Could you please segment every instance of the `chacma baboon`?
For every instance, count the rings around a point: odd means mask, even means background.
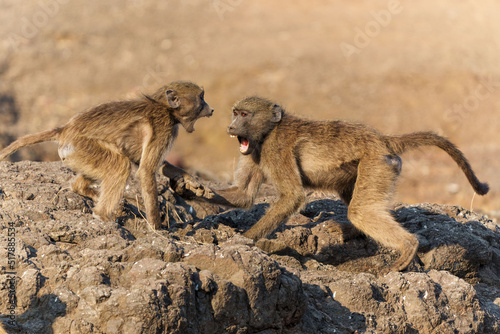
[[[256,240],[265,237],[276,229],[282,221],[304,205],[305,200],[304,187],[336,191],[348,206],[348,217],[355,227],[383,245],[398,250],[401,255],[390,270],[404,270],[415,256],[418,246],[418,239],[408,232],[393,219],[388,208],[402,164],[399,155],[409,149],[427,145],[437,146],[449,154],[462,169],[477,194],[484,195],[490,190],[487,184],[479,182],[462,152],[446,139],[431,132],[419,132],[398,136],[386,136],[367,126],[340,121],[308,121],[288,114],[276,103],[257,97],[248,97],[236,103],[232,109],[233,115],[227,133],[239,139],[241,156],[235,175],[234,187],[222,190],[215,190],[216,194],[210,201],[215,203],[240,207],[248,207],[252,205],[261,183],[266,179],[272,182],[277,191],[279,198],[259,221],[243,235]]]
[[[147,95],[135,100],[110,102],[96,106],[73,117],[66,125],[39,133],[24,136],[0,151],[0,160],[22,147],[45,141],[55,141],[59,143],[58,154],[67,166],[78,173],[72,185],[73,191],[97,202],[93,213],[104,220],[114,219],[114,213],[122,197],[131,169],[131,163],[138,164],[137,174],[140,180],[147,218],[156,230],[161,226],[156,179],[155,174],[178,133],[178,123],[189,133],[194,131],[194,124],[197,119],[211,116],[214,110],[204,101],[204,90],[192,82],[178,81],[163,86],[152,95]],[[165,161],[162,170],[163,174],[196,193],[211,196],[209,190],[204,188],[180,168],[174,166]],[[101,181],[99,192],[90,186],[97,181]]]

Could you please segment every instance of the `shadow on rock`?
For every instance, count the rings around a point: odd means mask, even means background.
[[[412,233],[416,234],[419,239],[418,255],[408,269],[410,271],[445,270],[473,284],[483,280],[500,285],[500,256],[497,252],[500,232],[488,219],[459,207],[421,204],[410,206],[397,205],[393,213],[396,220]],[[339,200],[322,199],[310,201],[301,213],[294,214],[267,238],[255,242],[258,247],[271,254],[295,257],[302,263],[311,257],[322,263],[335,266],[339,269],[351,272],[367,272],[375,274],[393,262],[398,256],[396,251],[380,246],[376,242],[360,233],[347,219],[347,207]],[[248,211],[240,210],[231,210],[218,215],[209,216],[195,225],[187,234],[195,236],[201,241],[217,243],[247,230],[265,214],[268,204],[258,204]]]
[[[120,224],[94,219],[90,210],[91,203],[70,191],[68,185],[74,175],[59,163],[0,163],[0,301],[9,297],[5,283],[10,232],[14,229],[17,284],[17,326],[8,331],[22,333],[268,333],[342,333],[365,332],[390,333],[500,333],[500,237],[498,226],[486,218],[458,207],[425,204],[417,205],[398,205],[393,212],[397,220],[420,239],[419,258],[405,273],[395,272],[377,276],[378,268],[386,267],[397,254],[378,245],[352,228],[346,217],[346,205],[329,197],[309,197],[310,201],[302,212],[292,216],[268,238],[255,243],[241,235],[262,217],[268,205],[265,199],[248,211],[232,210],[220,213],[220,208],[205,207],[179,198],[161,180],[159,200],[165,220],[164,229],[152,231],[140,215],[142,198],[133,185],[127,190],[132,199],[125,202],[125,220]],[[8,307],[0,302],[0,311],[5,323]]]
[[[8,318],[0,318],[8,333],[29,333],[50,334],[54,333],[53,324],[58,320],[62,320],[66,314],[66,303],[62,302],[55,294],[47,294],[32,299],[28,308],[23,314],[15,315],[15,320]]]
[[[482,280],[486,280],[491,283],[500,284],[500,261],[498,252],[500,233],[497,226],[484,217],[457,206],[441,206],[429,204],[421,204],[412,206],[400,206],[395,212],[396,219],[407,229],[418,236],[419,242],[418,257],[422,262],[425,270],[445,270],[473,284],[477,283]]]

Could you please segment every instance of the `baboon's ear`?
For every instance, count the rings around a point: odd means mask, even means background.
[[[178,108],[180,105],[180,100],[178,96],[176,91],[171,89],[169,89],[165,92],[167,100],[167,101],[170,107],[176,109],[174,108]]]
[[[283,110],[282,109],[279,105],[275,104],[274,105],[272,109],[272,116],[271,121],[276,123],[281,121],[282,115]]]

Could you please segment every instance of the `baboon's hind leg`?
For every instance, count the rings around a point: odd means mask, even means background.
[[[87,177],[82,174],[78,174],[75,178],[72,183],[72,190],[76,193],[82,196],[87,197],[91,199],[95,202],[97,201],[99,194],[99,192],[95,189],[91,188],[91,186],[94,182],[93,180]]]
[[[383,245],[397,250],[401,253],[399,259],[391,266],[390,270],[399,271],[404,270],[414,258],[418,247],[418,239],[406,230],[397,222],[393,218],[389,213],[388,206],[391,199],[395,184],[397,174],[392,167],[383,159],[361,160],[358,169],[358,176],[350,204],[348,210],[348,218],[357,228]]]
[[[114,219],[114,213],[123,195],[130,172],[130,162],[127,157],[111,150],[105,147],[95,140],[80,137],[78,143],[74,144],[70,155],[67,155],[64,161],[71,169],[79,173],[72,185],[75,192],[93,199],[95,203],[94,214],[104,221],[108,221]],[[89,188],[93,180],[101,180],[100,191]]]
[[[115,155],[112,160],[116,173],[103,177],[100,187],[100,194],[96,205],[94,209],[94,213],[104,220],[112,220],[114,217],[114,213],[118,206],[123,195],[130,172],[130,161],[124,156],[116,154]]]

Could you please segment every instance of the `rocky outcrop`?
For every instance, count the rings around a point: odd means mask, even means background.
[[[249,211],[231,210],[185,201],[171,192],[166,179],[161,178],[159,200],[166,228],[157,232],[151,230],[143,218],[142,204],[135,180],[131,180],[124,202],[122,216],[115,222],[103,222],[91,216],[92,202],[71,192],[69,182],[74,175],[59,163],[2,163],[0,168],[0,319],[10,333],[348,333],[356,332],[407,333],[500,333],[500,232],[498,226],[487,218],[459,207],[432,205],[397,205],[394,209],[395,218],[420,239],[418,257],[405,273],[392,272],[384,276],[376,275],[397,255],[354,231],[346,219],[346,207],[333,197],[311,195],[304,211],[293,216],[270,237],[255,244],[241,235],[264,213],[269,197],[262,197],[260,203]]]

